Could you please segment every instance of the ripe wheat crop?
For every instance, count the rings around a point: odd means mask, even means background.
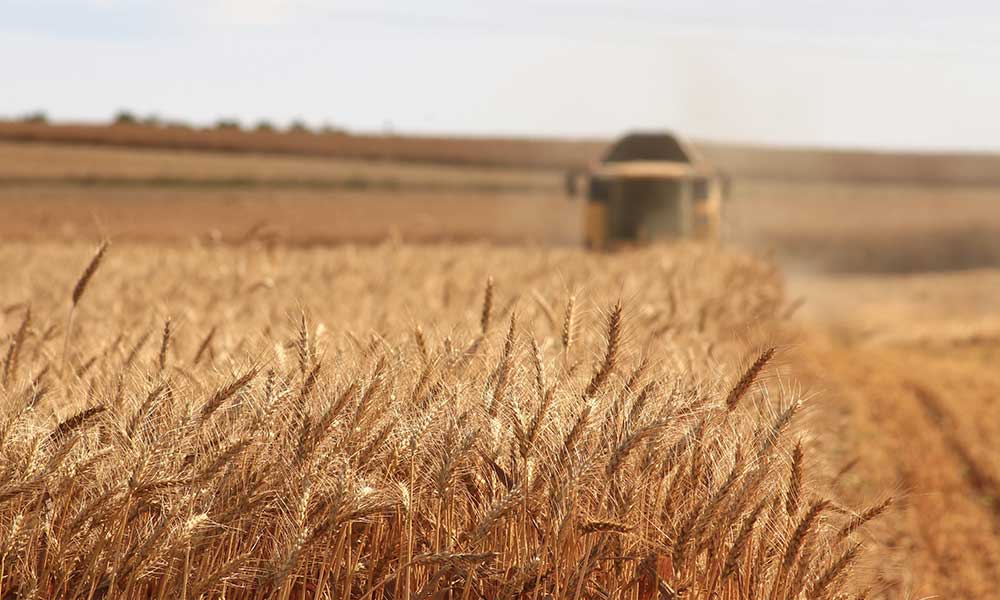
[[[98,253],[81,246],[10,244],[0,249],[5,284],[0,293],[0,458],[0,596],[7,598],[538,598],[827,598],[866,594],[857,570],[866,523],[887,509],[888,503],[850,510],[830,496],[802,441],[801,396],[779,376],[781,349],[768,344],[786,310],[780,277],[769,264],[704,248],[679,246],[599,255],[564,249],[503,249],[461,245],[312,249],[103,245]]]

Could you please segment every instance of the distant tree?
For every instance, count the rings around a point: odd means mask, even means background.
[[[136,118],[135,114],[130,111],[122,109],[117,112],[114,117],[114,124],[123,125],[129,125],[137,123],[138,119]]]
[[[261,132],[272,132],[276,129],[274,125],[270,121],[266,120],[261,120],[255,125],[255,130]]]
[[[311,131],[306,123],[300,119],[296,119],[290,124],[289,129],[290,132],[299,133],[311,133]]]
[[[42,124],[48,123],[48,118],[45,112],[41,111],[36,111],[31,113],[25,114],[20,120],[25,123]]]
[[[329,123],[325,123],[320,129],[320,133],[331,135],[342,135],[347,133],[346,129]]]
[[[219,130],[240,130],[242,127],[239,121],[235,119],[228,118],[224,118],[218,120],[215,124],[215,128]]]
[[[163,122],[160,117],[154,114],[150,114],[142,119],[141,122],[144,125],[152,127],[159,127],[163,125]]]

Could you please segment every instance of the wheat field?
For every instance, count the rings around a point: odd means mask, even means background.
[[[0,488],[0,596],[15,598],[818,598],[865,597],[870,591],[871,524],[892,506],[889,496],[851,507],[834,492],[833,474],[814,453],[815,436],[806,417],[811,400],[783,372],[783,332],[791,309],[779,271],[767,262],[697,246],[652,247],[602,256],[572,249],[470,245],[291,248],[250,242],[238,247],[210,243],[91,246],[79,244],[9,243],[0,247],[2,364],[0,439],[4,475]]]
[[[995,449],[1000,417],[998,286],[995,188],[985,184],[735,177],[720,247],[673,244],[601,254],[579,250],[583,205],[563,195],[559,171],[229,153],[0,143],[0,441],[0,598],[854,598],[993,598],[1000,587],[1000,470]],[[113,241],[90,270],[97,239]]]

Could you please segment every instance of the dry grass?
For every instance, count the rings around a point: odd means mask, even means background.
[[[776,330],[785,307],[781,280],[771,265],[698,247],[654,248],[605,256],[578,251],[404,246],[300,250],[249,244],[241,248],[115,245],[89,268],[90,248],[34,243],[1,247],[0,334],[7,349],[0,399],[0,447],[4,476],[0,485],[0,594],[6,597],[225,598],[824,598],[861,589],[856,566],[871,510],[854,513],[838,504],[797,439],[810,434],[798,420],[803,398],[776,376],[777,353],[756,338]]]

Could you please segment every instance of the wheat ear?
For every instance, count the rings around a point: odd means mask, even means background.
[[[71,305],[68,317],[61,363],[64,369],[67,358],[69,343],[73,326],[76,309],[94,274],[100,265],[109,246],[109,241],[103,240],[74,286],[71,296]]]

